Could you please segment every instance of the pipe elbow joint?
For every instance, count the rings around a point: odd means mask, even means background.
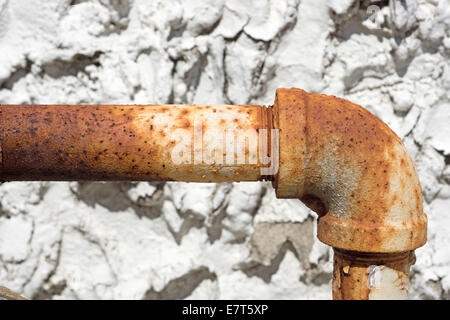
[[[421,246],[426,242],[427,232],[427,218],[422,208],[422,194],[419,180],[412,160],[399,137],[384,123],[364,108],[340,98],[318,94],[308,93],[299,89],[277,89],[274,107],[274,127],[279,130],[279,170],[273,181],[278,198],[298,198],[318,214],[317,233],[321,241],[336,248],[353,251],[383,253],[409,251]]]

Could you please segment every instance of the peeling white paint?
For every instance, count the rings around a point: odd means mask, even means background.
[[[393,5],[382,8],[374,21],[369,19],[364,8],[357,9],[356,1],[278,0],[257,1],[101,0],[74,1],[56,0],[31,3],[24,0],[0,0],[0,103],[68,104],[73,103],[104,104],[205,103],[272,104],[276,87],[294,87],[341,96],[364,106],[388,123],[404,140],[416,163],[424,192],[425,208],[430,220],[428,244],[417,251],[417,263],[413,268],[410,298],[450,298],[450,252],[448,245],[450,230],[449,174],[450,72],[450,11],[447,0],[392,1]],[[290,249],[281,243],[274,243],[270,250],[262,253],[265,261],[251,261],[251,238],[257,223],[294,223],[307,226],[299,229],[315,235],[310,211],[295,200],[276,200],[270,185],[265,183],[239,183],[216,185],[173,183],[32,183],[6,183],[0,186],[0,284],[31,297],[62,299],[71,298],[143,298],[149,292],[159,292],[161,297],[267,299],[331,298],[332,255],[329,248],[314,239],[302,246],[298,242]],[[187,283],[185,291],[171,292],[170,284]],[[379,276],[391,276],[383,272],[374,272],[372,285],[376,287]],[[278,256],[278,250],[285,250],[284,256]]]

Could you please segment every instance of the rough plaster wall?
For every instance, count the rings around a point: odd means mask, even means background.
[[[203,103],[272,104],[276,87],[293,87],[345,97],[366,107],[386,122],[401,136],[416,162],[423,187],[426,211],[429,215],[429,243],[417,251],[417,263],[413,269],[411,298],[450,298],[450,79],[450,6],[448,0],[429,0],[377,1],[380,11],[372,17],[367,13],[368,1],[336,0],[204,0],[198,1],[88,0],[0,0],[0,103],[76,104]],[[0,284],[34,298],[66,299],[111,298],[295,299],[330,298],[331,251],[315,239],[315,215],[295,200],[277,200],[270,186],[262,183],[198,184],[172,183],[36,183],[6,183],[0,186]]]

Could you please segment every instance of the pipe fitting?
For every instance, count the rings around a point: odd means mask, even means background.
[[[368,111],[353,103],[336,97],[310,93],[297,89],[277,89],[273,114],[277,115],[274,124],[280,131],[280,140],[279,171],[273,182],[278,198],[299,198],[319,215],[317,230],[319,239],[332,247],[352,251],[382,253],[409,251],[421,246],[426,242],[427,228],[427,218],[422,209],[422,192],[414,165],[399,137],[384,123]]]

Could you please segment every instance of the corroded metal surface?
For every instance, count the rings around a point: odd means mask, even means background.
[[[333,293],[333,298],[337,300],[382,300],[407,299],[408,295],[410,266],[414,263],[414,252],[410,251],[398,253],[366,253],[346,251],[335,249],[334,254]]]
[[[401,141],[389,127],[365,109],[348,101],[330,96],[308,93],[299,89],[277,89],[274,107],[217,105],[201,106],[194,105],[102,106],[18,106],[0,105],[0,177],[3,181],[20,180],[122,180],[210,182],[271,180],[279,198],[299,198],[319,215],[318,236],[321,241],[335,248],[333,294],[336,299],[404,298],[407,291],[409,270],[413,250],[426,242],[427,216],[423,213],[421,187],[412,161]]]
[[[12,291],[7,288],[0,286],[0,300],[28,300],[28,299]]]
[[[277,196],[283,198],[299,198],[319,213],[318,236],[321,241],[336,248],[366,252],[400,252],[414,249],[426,243],[426,229],[427,219],[422,209],[422,196],[420,184],[412,161],[398,136],[384,123],[365,109],[346,100],[330,96],[308,93],[299,89],[278,89],[273,113],[278,114],[276,126],[280,128],[280,171],[274,182],[277,189]]]
[[[105,106],[87,106],[1,105],[0,110],[0,137],[2,153],[0,176],[3,181],[22,180],[138,180],[155,181],[170,180],[207,182],[242,181],[259,180],[261,176],[260,168],[264,167],[258,156],[259,130],[267,128],[271,121],[270,108],[258,106],[235,106],[219,105],[199,106],[195,105]],[[226,148],[230,145],[225,139],[226,134],[237,138],[235,147],[231,141],[231,151]],[[239,141],[239,137],[247,138],[247,142]],[[245,162],[238,158],[245,154]],[[254,142],[251,149],[248,141]],[[244,148],[244,153],[239,151]]]

